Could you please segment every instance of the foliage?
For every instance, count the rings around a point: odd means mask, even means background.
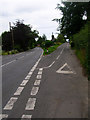
[[[47,51],[47,48],[44,48],[44,52],[43,55],[47,55],[55,51],[62,43],[57,44],[59,45],[55,44],[54,45],[49,47],[48,49],[48,53]]]
[[[63,17],[62,18],[58,20],[60,25],[60,30],[62,34],[69,36],[71,36],[79,31],[80,31],[81,27],[86,23],[86,20],[83,20],[83,16],[86,15],[87,17],[87,7],[88,3],[83,2],[85,3],[79,2],[81,3],[77,2],[65,2],[64,1],[63,6],[59,4],[57,5],[57,9],[61,10],[63,15]]]
[[[47,48],[53,45],[54,44],[53,41],[47,40],[45,43],[45,48]]]
[[[76,52],[76,54],[80,60],[81,63],[85,69],[87,69],[88,72],[88,24],[86,24],[77,34],[73,35],[73,37],[72,41],[73,41]]]
[[[62,34],[58,34],[56,41],[57,42],[59,42],[64,43],[65,41],[65,40]]]
[[[34,30],[31,29],[33,28],[29,25],[26,25],[22,22],[24,21],[17,20],[19,21],[15,21],[17,22],[13,24],[15,25],[11,28],[10,32],[4,32],[2,35],[2,43],[3,47],[2,49],[6,51],[9,51],[13,49],[13,47],[19,51],[23,51],[27,50],[36,46],[36,43],[35,38],[39,37],[38,36],[38,31]]]
[[[43,34],[41,38],[41,36],[39,37],[38,38],[37,43],[40,47],[44,48],[42,47],[45,47],[45,43],[47,40],[47,38],[45,34]]]

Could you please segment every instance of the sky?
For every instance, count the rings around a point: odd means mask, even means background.
[[[44,33],[47,37],[47,39],[51,39],[52,31],[54,35],[56,38],[58,31],[57,32],[58,23],[54,21],[51,21],[56,18],[61,18],[62,15],[61,14],[59,10],[55,9],[56,8],[58,3],[61,3],[61,0],[0,0],[0,19],[1,23],[0,28],[0,36],[1,34],[1,33],[5,31],[9,31],[9,23],[10,21],[12,26],[13,26],[13,22],[15,23],[18,19],[20,20],[24,20],[24,24],[30,24],[32,27],[34,29],[38,31],[39,31],[39,35],[42,36]]]

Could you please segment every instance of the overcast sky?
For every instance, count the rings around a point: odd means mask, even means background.
[[[0,34],[5,31],[8,31],[9,29],[9,22],[12,22],[12,26],[14,21],[15,22],[17,19],[24,20],[24,24],[30,24],[33,28],[34,29],[38,30],[39,31],[39,35],[41,35],[41,37],[44,33],[46,35],[48,39],[51,39],[52,31],[56,37],[57,29],[58,25],[59,24],[54,21],[51,21],[55,18],[60,18],[61,16],[60,11],[56,9],[55,9],[58,3],[60,3],[61,0],[0,0],[0,19],[1,23],[0,28]]]

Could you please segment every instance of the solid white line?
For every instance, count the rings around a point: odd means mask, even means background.
[[[4,108],[4,110],[11,110],[13,108],[14,104],[17,100],[19,98],[13,97],[11,97],[11,98],[8,102]]]
[[[41,79],[42,76],[41,75],[37,75],[36,79],[37,77],[37,79]]]
[[[14,94],[15,95],[20,95],[24,88],[25,87],[18,87],[18,88]]]
[[[35,105],[36,101],[36,98],[29,98],[27,103],[26,106],[25,110],[34,110]]]
[[[38,93],[39,87],[33,87],[31,91],[31,95],[36,95]]]
[[[28,80],[23,80],[21,84],[19,85],[21,86],[25,86],[27,84]]]
[[[4,118],[8,118],[8,115],[6,114],[0,114],[0,120]]]
[[[32,118],[32,115],[22,115],[22,118],[29,119],[28,120]],[[23,120],[24,119],[22,119],[22,120]]]
[[[36,85],[40,85],[41,80],[36,80],[34,84],[34,85],[38,86]]]

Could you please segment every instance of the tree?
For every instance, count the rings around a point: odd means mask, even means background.
[[[3,33],[2,34],[2,50],[8,51],[12,50],[12,39],[11,32],[5,32]]]
[[[47,39],[46,35],[44,33],[42,36],[43,41],[46,41]]]
[[[57,6],[57,10],[58,8],[61,12],[62,10],[63,17],[62,18],[58,20],[60,24],[59,23],[60,27],[60,30],[62,34],[69,36],[71,36],[79,31],[80,31],[80,30],[84,24],[85,24],[87,20],[83,20],[83,16],[86,15],[87,17],[87,7],[88,3],[84,3],[74,2],[64,2],[63,5],[65,6],[61,6],[59,3]]]
[[[62,34],[58,34],[56,41],[57,42],[64,43],[65,41],[65,40]]]

